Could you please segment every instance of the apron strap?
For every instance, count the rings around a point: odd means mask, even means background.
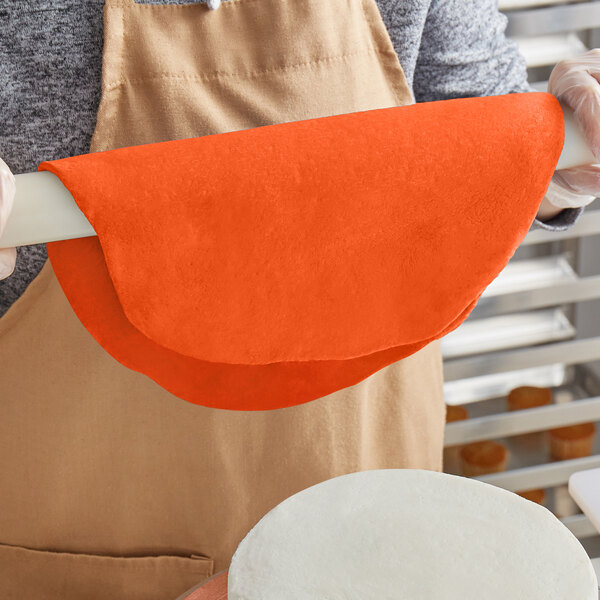
[[[121,8],[123,7],[127,7],[135,5],[135,0],[105,0],[105,6]]]
[[[115,7],[120,8],[136,6],[149,6],[158,7],[167,6],[171,7],[175,5],[171,4],[148,4],[138,3],[133,0],[105,0],[105,6]],[[221,0],[206,0],[206,4],[210,10],[214,10],[218,9],[221,3]]]

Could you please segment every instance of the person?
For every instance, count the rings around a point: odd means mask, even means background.
[[[79,325],[55,280],[42,245],[0,253],[0,378],[3,388],[0,419],[4,471],[0,483],[0,575],[2,597],[87,598],[172,598],[226,566],[234,549],[255,521],[283,499],[315,483],[355,470],[391,467],[441,469],[444,418],[441,354],[436,342],[354,386],[302,406],[261,413],[222,411],[187,404],[112,360]],[[380,107],[453,98],[530,91],[524,60],[504,33],[506,22],[493,0],[335,0],[322,4],[308,0],[211,0],[210,8],[180,0],[168,2],[106,0],[102,18],[102,0],[42,0],[33,7],[11,0],[2,6],[3,25],[0,40],[0,154],[4,160],[0,177],[0,228],[6,223],[14,194],[13,174],[34,171],[39,162],[93,151]],[[558,64],[550,79],[550,91],[572,107],[600,161],[600,126],[594,114],[600,108],[599,51]],[[556,172],[533,226],[557,231],[571,226],[600,190],[598,168],[593,166]]]

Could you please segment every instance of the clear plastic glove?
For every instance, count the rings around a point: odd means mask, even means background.
[[[11,171],[4,161],[0,157],[0,236],[1,236],[12,208],[16,190],[16,185],[15,178]],[[14,270],[16,262],[16,248],[11,248],[7,249],[0,249],[0,280],[10,276]]]
[[[600,49],[594,49],[577,57],[561,61],[553,70],[548,83],[548,91],[573,110],[574,114],[595,157],[599,164],[590,165],[559,170],[555,172],[547,192],[546,197],[551,204],[559,208],[575,208],[584,206],[592,202],[596,197],[600,197]]]

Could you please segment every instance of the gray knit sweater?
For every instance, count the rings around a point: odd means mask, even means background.
[[[0,154],[14,173],[35,171],[40,162],[88,152],[100,97],[103,37],[103,0],[2,0],[0,4]],[[378,0],[380,11],[416,100],[421,102],[461,97],[484,96],[529,91],[525,65],[514,44],[505,37],[506,18],[497,11],[497,0]],[[41,269],[46,258],[45,246],[20,248],[15,274],[0,283],[0,316],[11,306]],[[574,223],[581,210],[565,210],[548,223],[535,225],[551,229],[563,229]],[[191,0],[136,0],[141,3],[187,3]]]

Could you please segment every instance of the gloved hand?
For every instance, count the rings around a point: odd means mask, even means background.
[[[596,160],[600,163],[600,47],[571,59],[560,61],[553,70],[548,83],[548,91],[572,109]],[[592,202],[596,197],[600,197],[600,164],[564,169],[556,171],[546,194],[547,200],[554,206],[560,208],[575,208],[584,206]]]
[[[1,236],[12,208],[16,189],[16,185],[15,178],[11,171],[4,161],[0,157],[0,236]],[[15,267],[16,261],[16,248],[0,249],[0,279],[3,279],[11,275]]]

